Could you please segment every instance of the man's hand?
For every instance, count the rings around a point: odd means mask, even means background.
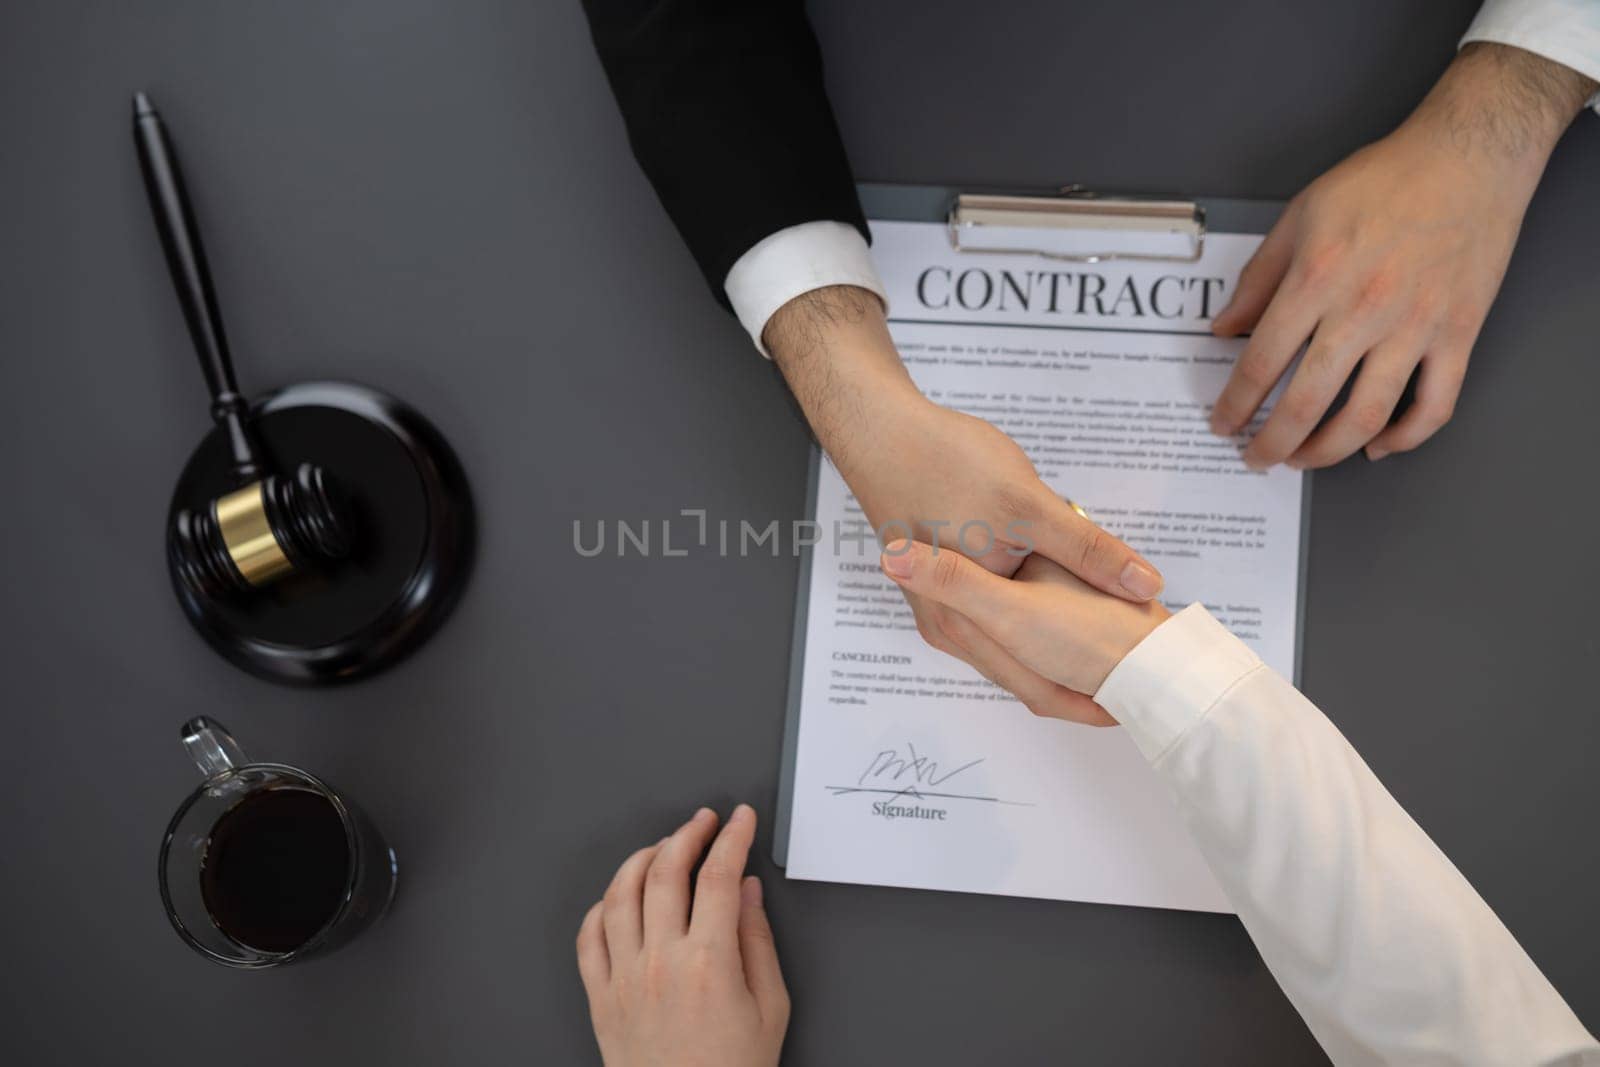
[[[586,914],[577,938],[578,963],[603,1061],[612,1067],[775,1067],[789,1018],[789,1001],[762,901],[761,885],[754,876],[741,879],[757,821],[751,808],[741,804],[718,835],[716,814],[704,808],[671,836],[630,856],[618,871],[603,899]],[[710,849],[697,875],[691,901],[690,873],[709,843]]]
[[[1040,480],[1027,456],[1010,438],[987,422],[934,404],[921,395],[906,372],[890,338],[880,302],[864,289],[838,287],[810,292],[784,306],[770,321],[763,336],[819,440],[845,480],[875,530],[957,549],[999,576],[1013,575],[1031,550],[1053,560],[1093,586],[1128,600],[1145,601],[1157,595],[1163,584],[1158,572],[1128,547],[1079,514]],[[994,677],[996,666],[962,641],[973,629],[942,606],[907,595],[920,632],[929,643]],[[1035,678],[1008,688],[1041,714],[1061,713],[1077,704]]]
[[[1036,676],[1077,699],[1060,712],[1035,712],[1095,725],[1111,725],[1115,721],[1091,700],[1113,668],[1170,614],[1158,603],[1133,604],[1101,593],[1047,560],[1031,556],[1012,581],[998,577],[955,552],[937,551],[924,544],[901,541],[890,544],[879,559],[883,572],[908,593],[942,605],[969,622],[972,640],[983,643],[999,670],[990,679],[1009,689],[1019,677],[1023,685]]]
[[[1217,336],[1254,331],[1212,413],[1212,430],[1227,437],[1243,431],[1303,345],[1306,355],[1272,412],[1243,453],[1247,464],[1259,469],[1284,461],[1297,468],[1331,466],[1364,447],[1370,460],[1417,447],[1447,422],[1454,409],[1473,344],[1502,280],[1528,204],[1555,143],[1596,85],[1554,61],[1504,45],[1474,44],[1465,47],[1415,113],[1395,132],[1336,166],[1297,195],[1245,269],[1232,302],[1214,321]],[[1415,402],[1393,426],[1388,425],[1409,379],[1420,363]],[[1317,426],[1350,375],[1356,375],[1347,402],[1325,425]]]

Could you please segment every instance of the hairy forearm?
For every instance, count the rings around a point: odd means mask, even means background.
[[[1436,149],[1453,153],[1467,163],[1505,171],[1511,177],[1526,180],[1531,191],[1557,141],[1596,90],[1596,82],[1559,63],[1512,46],[1477,41],[1464,47],[1432,90],[1402,128],[1428,137]]]
[[[784,305],[769,321],[762,337],[818,440],[847,478],[859,447],[897,411],[920,404],[924,400],[907,374],[889,334],[882,304],[872,292],[853,286],[832,286],[808,292]]]

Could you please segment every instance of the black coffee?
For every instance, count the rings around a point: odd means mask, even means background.
[[[279,953],[300,948],[334,916],[344,895],[350,871],[351,857],[342,819],[330,800],[317,793],[295,787],[276,787],[252,793],[222,815],[210,833],[201,868],[201,887],[204,904],[217,927],[231,939],[257,951]]]

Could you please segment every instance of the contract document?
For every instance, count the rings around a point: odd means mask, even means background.
[[[874,255],[889,294],[892,335],[917,386],[934,401],[992,422],[1026,450],[1044,481],[1155,564],[1167,579],[1163,599],[1173,611],[1198,600],[1285,677],[1295,676],[1300,613],[1305,477],[1284,467],[1253,473],[1240,460],[1240,444],[1209,433],[1208,413],[1245,342],[1212,338],[1209,321],[1224,307],[1259,235],[1210,234],[1198,261],[1072,263],[1032,255],[960,253],[937,222],[875,222]],[[824,458],[815,475],[817,541],[802,572],[779,835],[788,877],[1221,912],[1231,910],[1156,776],[1123,731],[1038,718],[967,665],[923,643],[900,591],[878,571],[878,543],[845,483]]]

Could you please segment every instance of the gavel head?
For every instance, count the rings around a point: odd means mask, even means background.
[[[352,525],[348,504],[335,479],[318,466],[303,462],[290,478],[273,473],[218,498],[202,510],[178,510],[168,533],[168,551],[180,580],[198,597],[215,598],[248,592],[323,561],[345,557],[351,549]]]

